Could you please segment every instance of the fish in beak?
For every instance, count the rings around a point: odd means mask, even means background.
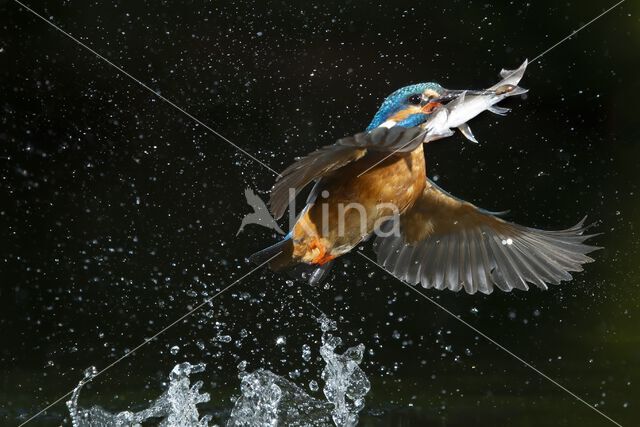
[[[525,61],[517,70],[507,70],[503,69],[500,73],[501,81],[485,90],[444,90],[436,97],[430,97],[424,100],[423,111],[429,113],[431,117],[422,125],[427,131],[424,142],[428,142],[446,137],[453,134],[452,129],[456,128],[470,141],[478,143],[467,122],[486,110],[499,115],[504,115],[511,110],[495,105],[507,97],[525,94],[527,90],[518,86],[519,83],[529,62]]]
[[[441,104],[452,101],[462,95],[488,95],[496,93],[490,90],[458,90],[444,89],[439,96],[430,100],[430,102],[436,102]]]
[[[422,113],[431,114],[436,108],[454,100],[460,96],[467,95],[488,95],[493,94],[496,92],[484,90],[459,90],[443,89],[439,94],[435,95],[432,91],[428,93],[424,93],[422,96],[421,107]]]

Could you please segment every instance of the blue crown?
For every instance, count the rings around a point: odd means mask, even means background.
[[[425,90],[430,89],[440,92],[443,90],[439,84],[431,82],[426,83],[420,83],[406,86],[395,91],[386,98],[373,118],[366,130],[369,131],[379,126],[395,113],[403,108],[407,103],[407,98],[413,94],[422,94]]]

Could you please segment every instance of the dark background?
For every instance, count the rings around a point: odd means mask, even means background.
[[[12,2],[0,0],[0,424],[14,425],[72,388],[89,365],[104,367],[249,269],[246,256],[276,240],[269,230],[252,225],[235,238],[242,216],[250,211],[242,192],[249,186],[265,196],[275,176]],[[29,1],[30,6],[278,171],[315,148],[365,128],[384,96],[400,86],[431,79],[451,88],[479,88],[495,83],[500,68],[513,68],[535,56],[613,4],[608,1],[448,2],[283,2]],[[605,247],[575,280],[549,290],[485,296],[430,291],[426,293],[622,424],[631,426],[640,418],[639,247],[640,193],[640,133],[637,120],[640,58],[640,5],[630,0],[530,66],[521,85],[530,89],[525,99],[504,102],[514,110],[507,118],[485,113],[471,124],[481,144],[471,145],[459,135],[427,146],[428,171],[450,192],[492,210],[511,209],[511,220],[545,229],[570,227],[586,214],[601,234],[594,242]],[[249,370],[265,367],[283,375],[300,368],[299,385],[318,378],[322,364],[316,359],[319,334],[310,300],[337,321],[346,344],[364,343],[368,350],[363,366],[373,384],[362,418],[362,425],[442,426],[493,425],[605,426],[608,421],[355,254],[344,257],[327,287],[309,288],[266,271],[251,276],[86,387],[80,404],[97,403],[111,410],[138,409],[160,394],[168,373],[177,361],[207,362],[204,388],[213,395],[207,408],[222,423],[238,392],[237,363],[246,359]],[[61,403],[32,424],[57,425],[67,414]],[[303,362],[300,348],[305,342],[314,348],[314,360]],[[278,335],[286,338],[285,345],[275,345]]]

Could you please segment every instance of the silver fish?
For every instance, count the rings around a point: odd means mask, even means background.
[[[504,115],[511,110],[495,105],[505,98],[526,93],[528,90],[518,86],[528,64],[526,59],[523,64],[516,70],[501,70],[500,75],[503,80],[483,91],[462,91],[455,94],[454,100],[435,109],[428,120],[422,126],[427,132],[424,139],[425,143],[453,135],[453,129],[457,128],[465,137],[474,143],[478,143],[467,122],[486,110],[499,115]]]

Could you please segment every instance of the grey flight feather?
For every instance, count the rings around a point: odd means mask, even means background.
[[[489,294],[496,288],[509,293],[512,289],[528,290],[530,284],[546,290],[548,285],[572,279],[571,273],[583,271],[582,265],[594,261],[587,254],[599,248],[585,243],[592,235],[586,235],[585,218],[571,228],[557,231],[546,231],[507,222],[466,202],[453,198],[429,182],[423,198],[400,218],[401,235],[377,236],[374,246],[379,263],[395,276],[412,284],[421,284],[424,288],[446,289],[457,291],[464,289],[469,295],[478,292]],[[423,222],[427,234],[417,241],[404,234],[409,230],[416,232],[415,224],[405,224],[406,217]],[[392,223],[386,227],[392,229]]]
[[[300,159],[285,169],[277,180],[272,189],[269,203],[271,211],[276,219],[281,218],[288,206],[291,192],[293,196],[297,195],[302,189],[312,182],[355,161],[359,160],[370,152],[407,153],[413,151],[423,142],[421,137],[426,132],[419,127],[406,128],[397,126],[390,128],[377,128],[369,132],[359,133],[353,136],[343,138],[338,140],[335,144],[323,147]]]

